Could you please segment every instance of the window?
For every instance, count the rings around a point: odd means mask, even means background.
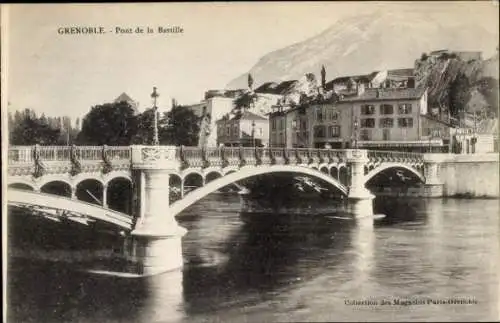
[[[285,128],[284,125],[284,119],[281,119],[280,121],[280,125],[279,129],[281,130]]]
[[[398,109],[398,113],[401,114],[411,114],[412,112],[412,105],[410,104],[400,104]]]
[[[339,137],[340,135],[340,126],[329,126],[329,137]]]
[[[399,118],[398,121],[398,126],[401,128],[412,128],[413,126],[413,118]]]
[[[382,115],[386,115],[393,114],[394,112],[393,105],[386,104],[382,104],[381,106],[380,104],[380,114]]]
[[[292,129],[295,130],[297,129],[297,122],[298,121],[294,120],[292,122]]]
[[[307,120],[302,120],[301,123],[301,129],[303,130],[307,129]]]
[[[316,110],[316,119],[319,121],[323,121],[323,111],[322,107],[318,107]]]
[[[274,117],[272,120],[272,130],[276,130],[276,121],[277,121]]]
[[[226,136],[230,136],[230,127],[228,124],[226,127]]]
[[[382,118],[380,119],[379,120],[379,127],[382,128],[392,128],[393,126],[393,118]]]
[[[383,129],[383,140],[387,141],[390,140],[390,129]]]
[[[362,105],[361,108],[361,115],[371,115],[375,114],[375,106],[373,105]]]
[[[371,140],[371,130],[367,129],[362,129],[360,132],[360,139],[364,141],[368,141]]]
[[[239,132],[238,125],[236,124],[234,124],[233,129],[234,129],[233,136],[239,136]]]
[[[314,136],[318,138],[324,138],[325,136],[325,126],[315,126],[314,129]]]
[[[374,128],[375,126],[375,119],[371,118],[365,118],[367,119],[362,119],[360,120],[361,128]]]
[[[337,121],[336,120],[338,119],[338,115],[337,111],[336,111],[333,109],[329,109],[329,120]]]

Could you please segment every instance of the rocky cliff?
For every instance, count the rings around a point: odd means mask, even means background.
[[[477,113],[483,118],[497,115],[498,107],[498,54],[484,61],[481,57],[469,58],[459,52],[446,51],[432,55],[425,53],[415,61],[415,68],[416,86],[428,88],[430,113],[454,117],[463,121],[468,119],[469,114]]]

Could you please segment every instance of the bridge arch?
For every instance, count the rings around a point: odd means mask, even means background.
[[[109,180],[106,184],[106,188],[103,193],[103,200],[105,193],[107,207],[113,210],[122,212],[126,214],[130,214],[131,210],[133,195],[133,189],[131,180],[124,176],[115,176]]]
[[[224,176],[230,173],[233,173],[239,170],[239,166],[233,165],[232,166],[228,166],[224,168],[223,167],[222,173]]]
[[[193,204],[207,195],[220,189],[232,183],[251,177],[264,174],[271,173],[287,172],[308,175],[322,180],[338,188],[344,195],[348,195],[348,190],[346,186],[342,184],[337,180],[317,170],[310,168],[298,166],[284,165],[272,165],[274,166],[258,167],[243,167],[238,171],[219,178],[198,189],[194,190],[185,196],[184,199],[174,202],[170,207],[171,215],[175,216],[191,205]]]
[[[46,183],[42,186],[40,188],[40,192],[42,193],[58,195],[58,196],[71,197],[73,188],[72,188],[71,184],[66,181],[62,180],[55,180]]]
[[[339,177],[338,168],[335,166],[331,166],[330,169],[330,176],[333,177],[333,178],[338,180],[339,179],[338,175]]]
[[[418,177],[421,182],[425,183],[425,177],[416,169],[415,168],[405,164],[401,163],[384,163],[384,164],[371,170],[365,175],[364,180],[364,185],[365,185],[375,176],[385,170],[393,168],[400,168],[408,170],[410,172]]]
[[[104,186],[101,180],[97,179],[94,177],[89,176],[89,177],[84,179],[80,181],[76,185],[76,190],[75,195],[78,200],[94,204],[102,205],[104,200]]]
[[[34,191],[36,190],[36,187],[31,183],[26,182],[22,181],[17,181],[8,184],[8,188],[11,189],[25,190]]]
[[[348,168],[345,164],[341,164],[338,169],[338,178],[339,182],[346,186],[350,185],[349,184],[349,175]]]
[[[200,171],[196,169],[187,169],[186,171],[181,173],[180,176],[183,182],[184,181],[189,177],[193,177],[192,176],[198,175],[202,178],[204,178],[204,174]]]
[[[66,183],[72,187],[76,186],[75,185],[74,182],[70,179],[68,175],[64,174],[49,174],[41,177],[37,180],[37,184],[39,188],[40,188],[47,184],[47,183],[54,182],[62,182]]]
[[[213,170],[214,171],[207,172],[205,176],[205,184],[217,179],[223,176],[219,171]]]
[[[118,178],[126,179],[127,180],[131,183],[132,183],[132,178],[129,172],[123,171],[113,171],[105,175],[103,181],[102,180],[103,185],[107,185],[112,181]]]
[[[100,184],[104,186],[105,183],[101,177],[95,174],[89,173],[81,173],[77,175],[73,178],[73,180],[74,186],[77,187],[81,183],[85,181],[92,180],[99,182]]]

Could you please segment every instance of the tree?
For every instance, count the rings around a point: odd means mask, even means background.
[[[152,108],[146,110],[141,114],[137,116],[137,130],[132,140],[132,143],[137,144],[152,144],[153,142],[154,111]]]
[[[324,65],[322,65],[321,72],[321,86],[324,91],[326,88],[326,70]]]
[[[200,118],[194,114],[191,110],[184,106],[178,105],[170,110],[169,112],[164,113],[159,122],[159,136],[160,144],[167,145],[174,145],[197,146],[199,137],[200,127]],[[210,118],[209,113],[206,117]]]
[[[248,77],[248,88],[251,90],[253,86],[254,81],[252,76],[249,72]]]
[[[234,99],[234,104],[236,114],[237,113],[241,111],[243,109],[249,109],[252,104],[257,100],[257,96],[255,93],[247,92]]]
[[[20,114],[15,116],[13,121],[14,123],[11,130],[9,128],[10,134],[9,140],[11,145],[32,145],[36,144],[47,145],[56,145],[60,134],[60,130],[55,128],[50,127],[46,120],[37,118],[35,112],[30,110],[25,110],[24,115],[21,119]],[[15,120],[16,116],[20,119]]]
[[[449,107],[451,115],[455,117],[462,116],[465,111],[466,105],[468,101],[469,95],[469,80],[463,73],[459,73],[453,81],[450,86],[449,93]]]
[[[497,115],[498,111],[499,93],[499,82],[497,79],[490,77],[484,77],[477,81],[475,85],[479,92],[483,95],[487,102],[489,106],[489,114]]]
[[[109,103],[92,107],[90,112],[83,118],[81,131],[78,136],[77,143],[84,145],[130,145],[137,132],[137,119],[134,115],[134,110],[129,103],[123,101],[115,103]]]

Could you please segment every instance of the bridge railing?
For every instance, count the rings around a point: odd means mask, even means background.
[[[103,150],[107,152],[107,157],[111,160],[131,160],[131,148],[127,146],[42,146],[36,146],[36,151],[34,146],[11,146],[8,151],[8,160],[9,164],[28,163],[34,162],[35,154],[36,153],[38,159],[45,162],[50,162],[71,161],[72,157],[82,161],[99,161],[104,159]]]
[[[410,152],[388,151],[368,151],[368,158],[371,160],[395,160],[393,161],[402,160],[423,161],[423,154],[419,153]]]
[[[30,163],[33,161],[32,148],[31,146],[11,146],[13,147],[9,147],[8,154],[8,162],[9,164],[16,163]]]

